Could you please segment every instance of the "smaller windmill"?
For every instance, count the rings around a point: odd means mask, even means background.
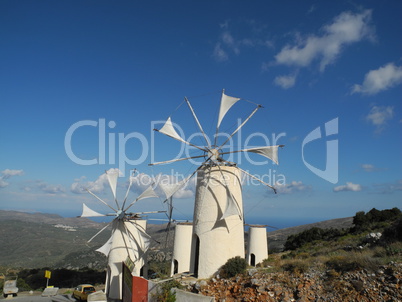
[[[123,202],[119,203],[116,196],[117,182],[119,175],[118,169],[114,171],[106,171],[106,176],[114,198],[114,207],[87,189],[88,193],[92,195],[99,201],[112,210],[112,213],[102,214],[90,209],[87,205],[83,204],[83,211],[81,217],[114,217],[114,219],[103,228],[88,241],[89,242],[111,225],[112,231],[110,238],[104,245],[97,250],[107,256],[108,262],[105,293],[109,299],[122,299],[122,263],[129,257],[134,264],[134,269],[131,274],[138,276],[142,275],[142,269],[146,263],[146,252],[150,244],[151,237],[146,232],[146,220],[141,219],[143,215],[153,213],[161,213],[166,211],[139,212],[137,213],[128,211],[137,201],[148,198],[158,197],[151,185],[147,189],[128,205],[126,204],[131,187],[133,183],[131,176],[129,179],[129,184]]]
[[[248,235],[247,253],[246,257],[248,264],[252,266],[256,266],[257,264],[262,262],[263,260],[268,258],[268,249],[267,234],[266,227],[274,228],[276,229],[278,228],[267,225],[256,225],[246,224],[244,225],[249,226]]]

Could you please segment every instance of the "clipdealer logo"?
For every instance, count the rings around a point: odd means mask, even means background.
[[[321,133],[321,127],[317,127],[307,135],[304,139],[302,143],[302,156],[303,162],[308,169],[318,176],[327,181],[334,184],[338,183],[338,139],[331,139],[326,141],[326,165],[324,170],[319,169],[315,167],[309,163],[305,160],[304,151],[305,146],[315,140],[322,139],[333,136],[338,134],[338,118],[335,118],[325,123],[324,130],[325,136],[323,137]]]
[[[84,120],[76,122],[69,127],[65,135],[64,142],[65,151],[70,160],[79,165],[99,165],[108,164],[113,165],[117,164],[122,175],[125,175],[126,165],[137,166],[146,162],[149,155],[152,161],[155,161],[155,153],[156,145],[154,132],[151,130],[150,143],[147,139],[141,132],[120,133],[116,133],[112,131],[116,126],[116,122],[112,121],[106,122],[106,119],[101,118],[97,121],[93,120]],[[305,166],[312,172],[323,179],[334,184],[338,182],[338,139],[330,139],[338,134],[338,118],[326,122],[323,129],[320,126],[311,131],[304,139],[301,146],[302,159]],[[80,157],[74,152],[72,144],[74,135],[84,127],[90,127],[97,128],[98,144],[98,151],[96,155],[89,159],[85,159]],[[319,169],[307,161],[305,157],[305,147],[313,141],[330,138],[326,142],[326,164],[324,170]],[[250,147],[251,139],[257,137],[262,138],[266,145],[274,145],[279,144],[279,139],[286,136],[286,133],[273,134],[271,140],[265,135],[259,132],[249,135],[245,140],[245,148]],[[175,158],[188,157],[193,147],[183,144]],[[126,152],[126,148],[129,141],[133,144],[135,144],[136,158],[129,158]],[[246,161],[254,165],[264,165],[270,162],[265,159],[258,161],[249,157],[247,153],[244,154]],[[227,159],[241,164],[242,156],[238,153],[236,158]],[[179,125],[174,124],[180,136],[184,137],[184,131]],[[165,123],[165,121],[151,121],[151,129],[153,129],[156,125]],[[202,160],[200,161],[192,160],[192,164],[198,165],[202,164]],[[202,134],[196,133],[189,137],[190,140]],[[238,148],[241,146],[228,145],[227,148]],[[274,179],[275,175],[270,175],[269,179]],[[239,144],[243,139],[238,139]],[[241,131],[237,134],[241,137]],[[272,173],[271,168],[268,173]],[[239,119],[238,124],[242,123]],[[284,175],[280,175],[284,179]]]

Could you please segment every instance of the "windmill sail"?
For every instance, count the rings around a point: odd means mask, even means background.
[[[186,178],[178,182],[173,184],[169,184],[161,183],[159,184],[162,190],[165,194],[166,198],[166,200],[170,198],[178,191],[184,186],[189,179],[189,177]]]
[[[226,207],[220,220],[222,220],[226,218],[234,215],[238,215],[241,220],[242,218],[242,211],[238,203],[229,188],[229,183],[228,185],[227,180],[220,166],[218,166],[220,174],[222,179],[221,180],[222,184],[225,188],[226,192]]]
[[[225,94],[223,91],[222,94],[220,108],[218,117],[217,128],[218,130],[224,117],[228,111],[236,102],[240,100],[240,98],[233,97],[225,95]]]
[[[105,172],[110,186],[112,192],[114,197],[115,200],[116,198],[116,192],[117,184],[117,180],[119,176],[119,172],[117,171],[107,171]]]
[[[270,146],[258,147],[246,149],[224,152],[221,153],[222,155],[227,154],[241,152],[249,152],[258,154],[263,156],[271,160],[277,164],[278,166],[278,148],[280,147],[284,147],[284,145],[277,145],[275,146]]]
[[[135,203],[140,200],[153,197],[157,198],[158,196],[153,189],[151,184],[144,192],[143,192],[125,209],[124,210],[126,211]]]
[[[149,186],[143,193],[142,192],[138,198],[137,196],[137,201],[144,199],[153,197],[157,198],[158,196],[153,189],[152,186]]]
[[[154,129],[154,130],[162,133],[179,141],[188,145],[192,146],[201,150],[206,151],[206,149],[202,148],[184,140],[177,132],[176,130],[175,130],[170,117],[169,117],[163,126],[160,130]]]
[[[226,207],[225,211],[220,219],[221,220],[234,215],[238,215],[241,220],[242,220],[242,213],[236,200],[234,197],[231,193],[229,189],[227,189],[227,200]]]
[[[224,117],[228,111],[236,102],[240,100],[240,98],[231,97],[226,95],[225,94],[223,90],[222,92],[221,101],[216,130],[214,142],[214,145],[218,144],[217,143],[217,139],[220,125]]]
[[[95,211],[91,209],[84,203],[83,205],[83,209],[82,213],[80,217],[103,217],[107,215],[103,214],[102,214]]]
[[[277,145],[275,146],[269,146],[261,147],[246,149],[242,150],[242,151],[254,153],[261,155],[269,159],[270,159],[278,165],[278,149],[279,147],[283,147],[285,145]]]
[[[107,257],[108,257],[110,251],[112,246],[113,238],[113,232],[111,236],[105,244],[96,250],[97,251],[103,254]]]
[[[170,117],[169,117],[161,129],[159,130],[158,131],[166,135],[171,137],[184,143],[187,143],[177,132],[174,128]]]

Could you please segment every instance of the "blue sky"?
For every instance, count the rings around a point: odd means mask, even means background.
[[[83,188],[88,187],[105,199],[111,199],[104,175],[105,170],[119,168],[125,173],[119,180],[119,192],[123,196],[130,170],[135,168],[143,176],[152,178],[161,173],[171,180],[191,173],[198,166],[187,162],[150,167],[149,162],[168,160],[178,155],[181,147],[179,142],[152,131],[171,115],[186,139],[198,131],[189,109],[182,102],[187,95],[209,137],[214,134],[221,92],[264,105],[242,129],[241,136],[234,139],[235,146],[258,146],[270,143],[284,144],[285,148],[279,150],[279,164],[252,164],[249,159],[259,161],[258,156],[236,156],[235,160],[244,169],[278,186],[278,195],[262,185],[243,185],[245,220],[259,219],[267,222],[294,219],[315,220],[353,216],[357,211],[401,207],[402,187],[401,131],[402,43],[400,36],[401,1],[229,1],[151,1],[147,3],[128,1],[0,1],[0,98],[2,106],[0,125],[0,208],[8,210],[41,211],[70,216],[79,214],[83,202],[100,211],[102,207]],[[191,219],[195,184],[191,182],[175,198],[176,216]],[[230,133],[239,120],[244,120],[255,107],[252,103],[241,101],[225,117],[221,130]],[[158,210],[163,208],[160,199],[139,202],[134,210]],[[84,160],[80,165],[69,156],[65,143],[70,132],[71,150],[77,158]],[[134,186],[130,196],[134,199],[145,187]],[[323,171],[328,167],[326,176],[315,174],[307,165]],[[317,128],[322,138],[311,140],[309,134]],[[325,124],[333,130],[327,138]],[[329,174],[336,182],[325,179]],[[192,142],[201,143],[196,136]]]

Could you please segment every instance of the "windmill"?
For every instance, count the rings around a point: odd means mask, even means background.
[[[249,265],[254,266],[259,263],[268,258],[268,247],[266,227],[276,228],[271,226],[265,225],[256,225],[244,224],[249,226],[248,233],[248,237],[247,252],[246,259]]]
[[[241,172],[276,191],[274,187],[237,166],[237,164],[224,159],[225,155],[241,152],[248,152],[258,154],[267,158],[278,164],[278,148],[284,145],[257,147],[224,152],[223,148],[262,106],[248,101],[247,102],[254,104],[254,108],[247,117],[223,142],[218,144],[219,130],[221,123],[229,109],[242,99],[229,96],[223,91],[221,97],[221,101],[215,135],[212,144],[205,133],[189,100],[186,97],[183,101],[187,104],[205,142],[204,146],[199,146],[187,141],[178,134],[170,116],[161,129],[153,129],[156,131],[179,141],[200,151],[201,154],[188,157],[169,160],[149,164],[152,165],[165,164],[204,157],[202,164],[186,178],[176,184],[167,196],[171,196],[178,190],[192,177],[197,173],[197,181],[195,197],[191,251],[191,270],[198,278],[208,278],[213,274],[230,258],[237,256],[244,258],[244,225],[241,179]]]
[[[156,211],[135,213],[128,210],[138,201],[147,198],[158,197],[154,191],[151,185],[133,201],[127,205],[126,203],[132,183],[132,177],[129,178],[129,185],[122,204],[119,204],[116,196],[117,182],[119,175],[118,169],[112,171],[110,170],[105,172],[110,187],[114,198],[114,206],[111,205],[87,189],[87,191],[99,201],[112,210],[112,213],[102,214],[91,209],[85,204],[83,204],[83,211],[80,217],[114,217],[114,219],[104,227],[87,242],[89,242],[111,225],[112,231],[110,238],[104,245],[96,250],[107,256],[108,262],[105,291],[108,298],[112,300],[118,300],[122,299],[122,264],[128,257],[134,263],[133,276],[141,276],[141,270],[146,263],[146,259],[145,254],[149,246],[151,238],[146,232],[146,220],[141,219],[143,214],[166,212],[164,211]]]

